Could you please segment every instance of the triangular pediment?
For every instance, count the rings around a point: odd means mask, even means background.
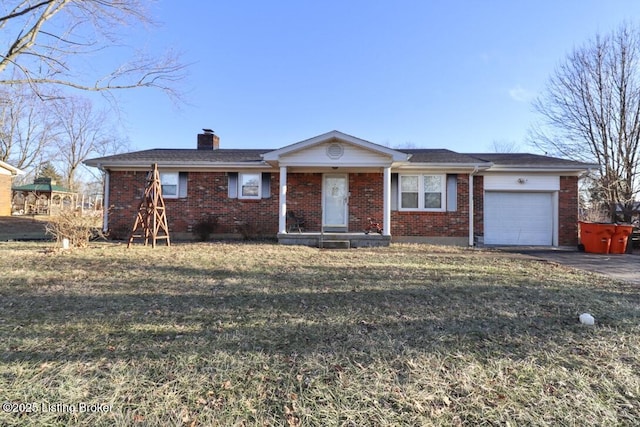
[[[357,165],[381,165],[401,161],[405,161],[409,158],[407,154],[334,130],[330,132],[302,141],[284,147],[264,154],[263,158],[266,162],[293,165],[338,165],[342,164]]]

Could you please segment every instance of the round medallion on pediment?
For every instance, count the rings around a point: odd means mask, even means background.
[[[342,157],[344,153],[344,149],[342,145],[338,143],[332,143],[327,146],[326,153],[328,157],[335,160],[340,158]]]

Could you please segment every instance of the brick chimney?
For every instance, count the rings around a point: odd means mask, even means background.
[[[215,150],[219,149],[219,143],[220,139],[219,136],[215,135],[214,131],[210,129],[203,129],[203,134],[198,134],[197,139],[197,150]]]

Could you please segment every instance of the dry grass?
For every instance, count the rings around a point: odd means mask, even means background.
[[[104,243],[61,254],[49,253],[45,244],[0,244],[0,387],[2,399],[15,404],[36,402],[37,413],[0,413],[0,425],[119,425],[185,425],[189,426],[266,425],[312,426],[521,425],[637,425],[640,417],[640,299],[638,289],[548,263],[487,252],[413,245],[396,245],[389,248],[327,251],[309,248],[245,244],[187,244],[153,249]],[[42,411],[64,403],[76,409],[82,403],[111,405],[111,411],[77,413]],[[584,327],[576,320],[579,312],[592,312],[597,320],[596,327]]]

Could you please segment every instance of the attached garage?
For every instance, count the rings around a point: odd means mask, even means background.
[[[484,243],[491,245],[521,245],[544,246],[557,245],[558,237],[558,201],[559,180],[558,176],[538,175],[508,175],[485,176],[484,211]]]
[[[485,244],[510,245],[552,245],[554,232],[553,210],[553,193],[548,192],[536,193],[523,193],[488,191],[485,195]]]

